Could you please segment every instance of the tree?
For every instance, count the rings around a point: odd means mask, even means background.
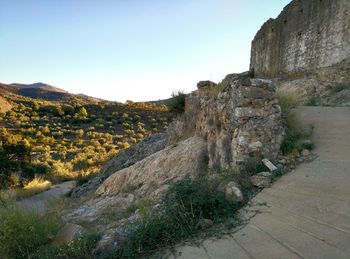
[[[88,114],[87,110],[83,107],[81,107],[79,111],[73,116],[77,119],[83,120],[87,119],[88,115]]]

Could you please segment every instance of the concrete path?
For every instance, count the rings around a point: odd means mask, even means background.
[[[36,210],[40,212],[45,212],[48,207],[49,206],[67,194],[73,189],[75,185],[75,181],[68,181],[53,186],[48,190],[17,202],[18,205],[23,208],[27,208]]]
[[[311,123],[315,126],[313,138],[316,145],[315,151],[318,155],[317,159],[310,163],[299,165],[296,170],[282,177],[270,189],[265,189],[252,200],[253,205],[250,210],[259,212],[250,220],[248,224],[238,231],[222,239],[216,240],[207,240],[199,247],[188,246],[177,248],[175,255],[169,257],[174,258],[245,258],[319,258],[350,258],[350,108],[302,107],[298,109],[302,122],[307,124]]]

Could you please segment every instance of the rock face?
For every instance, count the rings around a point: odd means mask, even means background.
[[[116,215],[124,213],[129,208],[137,201],[141,199],[150,200],[154,202],[158,201],[166,191],[169,184],[177,180],[183,179],[186,177],[195,178],[202,174],[206,174],[206,166],[207,160],[206,153],[206,142],[200,137],[195,136],[187,139],[176,144],[169,146],[162,150],[151,155],[129,167],[116,172],[109,177],[103,183],[95,192],[96,196],[87,203],[65,216],[65,220],[74,221],[94,222],[104,215],[108,214],[108,211],[112,211]]]
[[[85,194],[86,192],[94,190],[109,176],[115,172],[119,170],[130,166],[150,155],[163,149],[166,145],[167,141],[167,137],[165,133],[158,133],[151,136],[147,137],[138,143],[134,146],[126,150],[122,153],[108,161],[101,171],[98,176],[94,178],[89,182],[75,188],[71,193],[71,197],[78,198]]]
[[[115,196],[121,193],[133,192],[139,198],[143,198],[147,197],[158,200],[168,184],[177,180],[187,177],[191,177],[195,178],[199,173],[206,174],[206,148],[205,141],[201,138],[196,136],[187,139],[173,146],[170,146],[144,159],[129,167],[119,171],[111,176],[97,189],[96,194],[99,196]]]
[[[183,117],[175,122],[169,129],[169,143],[175,143],[179,140],[188,138],[190,136],[197,135],[203,137],[207,142],[207,146],[209,162],[208,163],[209,169],[235,169],[248,163],[255,159],[260,159],[264,157],[274,159],[278,153],[283,134],[283,129],[281,121],[281,110],[275,98],[275,87],[270,80],[255,79],[251,79],[248,74],[244,74],[238,75],[228,75],[218,86],[208,83],[206,87],[201,86],[197,91],[192,93],[186,100],[186,104],[185,113]]]
[[[350,55],[350,2],[346,0],[295,0],[286,6],[278,18],[268,20],[257,33],[252,43],[250,67],[258,77],[271,78],[279,78],[275,81],[283,88],[294,90],[301,97],[307,98],[311,94],[325,103],[346,103],[350,98],[349,88],[350,82],[349,69]]]

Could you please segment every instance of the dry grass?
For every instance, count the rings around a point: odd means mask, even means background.
[[[278,91],[277,94],[277,98],[281,107],[283,112],[288,113],[290,109],[292,109],[296,107],[297,103],[297,99],[295,94],[291,92],[283,91]]]
[[[5,190],[3,190],[0,194],[1,198],[7,200],[19,200],[32,196],[50,189],[52,185],[53,184],[49,181],[42,178],[34,178],[34,179],[26,183],[23,188],[16,188]]]

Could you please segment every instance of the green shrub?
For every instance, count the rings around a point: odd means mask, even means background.
[[[301,135],[293,131],[287,130],[286,134],[281,144],[281,150],[284,155],[291,153],[294,149],[298,148],[298,141],[300,140],[301,136]]]
[[[0,257],[5,258],[32,258],[32,254],[36,252],[39,247],[48,244],[54,237],[60,226],[60,220],[59,216],[52,213],[48,214],[40,214],[36,211],[19,209],[13,205],[5,204],[6,208],[3,206],[0,211]]]
[[[296,107],[297,102],[296,97],[293,93],[289,92],[279,91],[278,93],[277,91],[277,96],[276,96],[278,100],[280,107],[281,105],[282,111],[288,111],[291,109]]]
[[[318,106],[318,103],[316,97],[313,96],[309,98],[305,104],[307,106]]]
[[[226,200],[223,192],[218,191],[205,182],[186,179],[177,182],[170,187],[166,195],[157,209],[151,209],[150,213],[145,213],[140,222],[129,229],[129,238],[120,244],[119,248],[115,252],[115,258],[137,258],[149,255],[158,250],[175,244],[180,241],[193,236],[198,233],[198,224],[201,219],[210,219],[215,222],[221,222],[229,218],[233,217],[239,206]]]
[[[169,110],[170,112],[179,113],[183,113],[185,110],[185,102],[186,94],[182,91],[179,90],[172,93],[172,97],[169,102]]]
[[[80,237],[66,244],[58,246],[51,245],[49,246],[43,247],[32,257],[37,259],[48,258],[71,259],[79,259],[83,258],[85,259],[94,258],[92,255],[92,251],[100,237],[100,235],[92,233]]]

